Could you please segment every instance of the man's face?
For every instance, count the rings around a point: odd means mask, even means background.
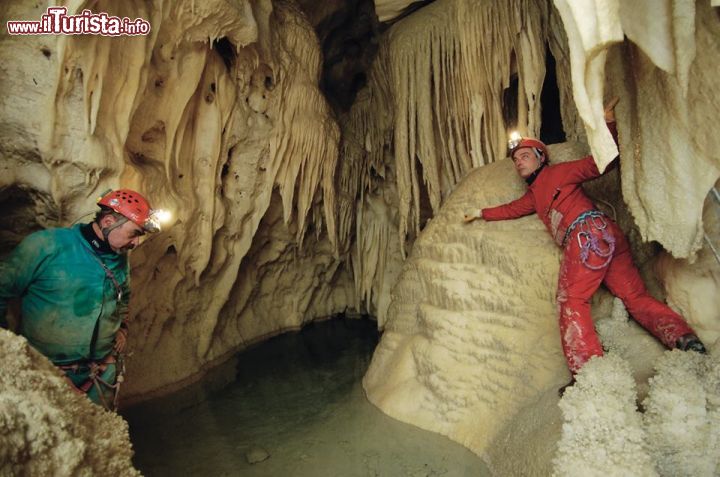
[[[137,246],[145,232],[141,227],[131,221],[127,221],[120,226],[112,230],[108,236],[108,243],[115,253],[121,254],[125,254]]]
[[[532,149],[528,147],[523,147],[513,152],[512,158],[516,171],[520,177],[524,179],[528,178],[531,174],[537,170],[540,165],[540,162]]]

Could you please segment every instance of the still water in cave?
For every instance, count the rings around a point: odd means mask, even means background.
[[[309,325],[299,332],[288,333],[271,339],[237,355],[234,382],[219,391],[211,393],[201,402],[179,410],[183,398],[172,396],[124,412],[130,424],[131,439],[136,453],[134,463],[146,476],[184,475],[301,476],[389,476],[481,476],[490,474],[479,458],[463,447],[443,437],[391,419],[382,413],[364,398],[361,381],[378,340],[375,321],[339,318]]]

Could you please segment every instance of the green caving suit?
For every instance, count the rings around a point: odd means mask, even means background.
[[[90,224],[61,228],[56,228],[39,231],[29,235],[0,264],[0,326],[7,327],[6,316],[8,301],[12,298],[21,298],[21,318],[18,332],[36,349],[57,365],[79,364],[78,369],[65,372],[76,385],[87,380],[89,370],[86,365],[91,361],[101,361],[112,352],[117,331],[126,317],[129,297],[129,270],[127,257],[112,252],[104,242],[92,239]],[[115,382],[115,364],[110,364],[100,378],[111,384]],[[94,385],[88,392],[89,398],[99,404],[97,390]],[[110,271],[122,293],[119,299],[116,284],[100,263],[100,259]]]

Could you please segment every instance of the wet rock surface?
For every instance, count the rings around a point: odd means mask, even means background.
[[[477,476],[488,475],[480,458],[461,446],[443,437],[394,420],[381,413],[365,399],[359,381],[364,373],[377,340],[374,322],[351,320],[333,320],[316,324],[301,332],[276,337],[238,357],[237,382],[199,404],[171,416],[160,416],[155,406],[151,414],[138,407],[128,412],[136,455],[136,464],[145,475],[180,475],[309,476],[328,475],[357,476],[379,475],[398,476]],[[258,461],[263,451],[272,457]],[[250,455],[256,463],[248,463]]]

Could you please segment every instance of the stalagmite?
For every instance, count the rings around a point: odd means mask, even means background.
[[[649,380],[649,394],[642,402],[644,410],[642,414],[636,410],[635,382],[631,379],[629,363],[613,352],[605,357],[592,359],[578,374],[576,385],[568,390],[560,403],[564,420],[562,437],[558,444],[558,454],[554,461],[554,475],[576,475],[578,468],[583,468],[583,475],[651,475],[674,476],[687,475],[714,476],[720,469],[720,459],[716,451],[720,438],[718,427],[720,390],[717,358],[690,352],[667,351],[656,362],[657,374]]]
[[[569,380],[565,361],[561,353],[555,306],[553,300],[559,264],[559,253],[537,217],[529,217],[507,222],[462,224],[460,219],[465,210],[499,204],[521,195],[525,184],[514,174],[511,161],[501,161],[479,168],[465,178],[416,241],[395,286],[383,337],[364,380],[369,399],[392,417],[444,434],[483,455],[515,414],[535,401],[538,395]],[[583,150],[577,145],[564,144],[550,149],[550,155],[558,161],[580,156]]]

